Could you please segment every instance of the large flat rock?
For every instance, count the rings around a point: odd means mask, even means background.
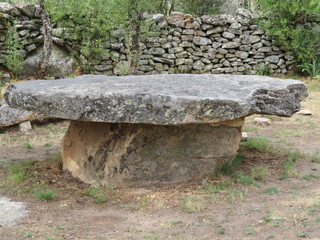
[[[284,116],[290,116],[300,109],[300,103],[307,95],[307,88],[305,84],[296,80],[285,80],[262,76],[228,75],[198,75],[179,74],[175,75],[160,75],[126,76],[117,77],[115,76],[85,75],[69,79],[46,81],[28,81],[10,85],[5,94],[5,98],[9,105],[13,107],[37,112],[50,116],[75,120],[116,123],[141,123],[167,125],[199,123],[213,123],[228,120],[238,119],[256,113],[270,114]]]
[[[36,117],[33,112],[17,109],[9,107],[3,99],[0,99],[0,128],[3,127],[5,127],[17,124],[22,122],[34,120],[36,119]]]

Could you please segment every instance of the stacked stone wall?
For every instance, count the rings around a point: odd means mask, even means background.
[[[140,47],[139,63],[136,70],[136,74],[185,73],[203,73],[252,74],[267,70],[272,74],[285,74],[290,68],[292,64],[292,57],[284,52],[280,47],[275,45],[271,38],[252,21],[252,15],[248,10],[238,9],[235,15],[229,15],[203,16],[199,18],[195,18],[190,15],[176,12],[168,17],[158,14],[151,16],[153,22],[148,33],[141,38]],[[42,24],[39,14],[39,9],[32,4],[20,3],[13,6],[8,3],[0,2],[0,65],[5,65],[4,59],[7,52],[5,44],[7,26],[6,22],[15,20],[20,42],[24,47],[20,54],[26,59],[43,44],[43,38],[41,31]],[[109,39],[103,41],[101,45],[108,53],[101,55],[93,67],[97,73],[111,75],[122,75],[127,73],[128,65],[128,57],[124,30],[116,30],[111,32]],[[61,28],[58,24],[53,24],[53,41],[61,48],[70,53],[77,49],[75,39],[68,38],[72,29]]]

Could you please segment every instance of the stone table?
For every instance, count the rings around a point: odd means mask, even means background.
[[[218,75],[198,75],[178,74],[176,75],[155,75],[111,77],[112,76],[85,75],[69,79],[46,81],[31,81],[10,85],[5,94],[5,99],[11,107],[33,111],[54,117],[70,119],[71,123],[62,143],[62,151],[63,167],[85,182],[92,183],[98,180],[106,185],[120,186],[141,186],[182,182],[212,176],[221,164],[234,158],[238,150],[244,118],[255,113],[290,116],[300,109],[299,102],[307,96],[307,88],[304,83],[294,80],[284,80],[260,76]]]

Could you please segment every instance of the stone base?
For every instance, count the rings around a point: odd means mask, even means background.
[[[170,126],[140,124],[83,122],[77,121],[72,121],[62,143],[62,149],[63,167],[71,172],[75,176],[88,183],[93,183],[98,180],[104,185],[111,185],[119,187],[160,185],[183,182],[194,179],[201,179],[214,175],[219,165],[230,160],[236,155],[241,137],[241,128],[243,124],[243,118],[232,121],[215,124],[194,124]]]

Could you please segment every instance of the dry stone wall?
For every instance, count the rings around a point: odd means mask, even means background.
[[[195,18],[190,15],[177,12],[168,17],[158,14],[151,16],[153,22],[148,33],[141,38],[140,47],[139,63],[136,70],[136,74],[195,73],[202,73],[253,74],[263,71],[268,71],[272,74],[285,74],[292,65],[292,57],[284,52],[280,47],[275,45],[271,38],[264,33],[252,20],[252,15],[250,11],[243,9],[238,9],[235,15],[229,15],[203,16],[199,18]],[[13,6],[8,3],[0,2],[0,65],[5,65],[4,59],[7,53],[5,42],[7,26],[5,22],[15,20],[20,42],[23,46],[22,54],[26,59],[42,45],[43,39],[41,32],[42,23],[36,6],[24,2]],[[101,47],[107,50],[108,54],[103,54],[93,67],[97,73],[111,75],[122,75],[128,73],[128,57],[124,30],[116,30],[111,32],[111,37],[101,43]],[[69,53],[77,49],[75,39],[69,38],[71,29],[62,28],[58,24],[54,24],[53,33],[53,40],[58,48],[63,49]]]

